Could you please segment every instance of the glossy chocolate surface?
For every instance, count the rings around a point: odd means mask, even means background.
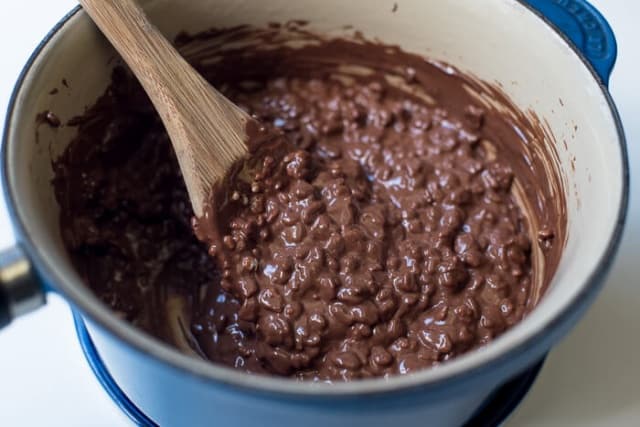
[[[145,94],[125,68],[116,68],[109,90],[85,115],[72,121],[79,134],[56,164],[55,189],[62,211],[63,238],[78,270],[97,295],[123,317],[156,336],[210,360],[249,372],[326,381],[404,374],[438,364],[489,342],[519,321],[535,306],[555,270],[565,238],[564,200],[549,141],[538,120],[514,108],[500,92],[445,65],[359,38],[324,40],[295,25],[274,27],[258,30],[245,27],[181,37],[176,41],[187,58],[220,90],[265,123],[262,133],[251,131],[256,164],[248,180],[231,179],[211,198],[207,218],[194,219],[169,139]],[[264,150],[265,133],[287,141],[287,153]],[[481,93],[506,107],[499,110],[481,102],[473,93]],[[248,43],[234,48],[223,47],[240,40]],[[290,47],[291,37],[306,42]]]

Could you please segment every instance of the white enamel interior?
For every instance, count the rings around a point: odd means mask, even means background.
[[[567,307],[585,285],[599,263],[612,235],[623,195],[622,158],[615,121],[603,92],[594,78],[575,53],[540,19],[514,0],[458,0],[454,2],[435,0],[325,0],[321,2],[310,0],[154,0],[146,2],[152,19],[170,38],[180,30],[198,31],[214,26],[245,24],[263,25],[267,22],[306,19],[314,30],[339,34],[344,25],[351,25],[366,35],[423,55],[450,63],[489,82],[498,82],[518,106],[532,109],[549,124],[559,155],[567,192],[569,223],[568,241],[560,266],[551,287],[536,310],[524,321],[490,345],[435,369],[385,382],[379,381],[337,385],[344,391],[358,391],[365,387],[390,387],[438,380],[483,364],[523,342],[534,333],[543,329]],[[51,41],[34,65],[18,96],[16,108],[9,124],[9,178],[18,213],[51,272],[64,279],[59,288],[100,323],[141,349],[185,365],[187,357],[147,337],[116,318],[81,283],[68,261],[58,232],[58,209],[51,190],[51,156],[57,156],[69,141],[73,131],[68,128],[52,130],[45,126],[39,127],[39,142],[35,136],[35,116],[42,111],[52,110],[64,121],[79,114],[103,92],[108,82],[109,64],[114,54],[83,13],[78,13]],[[206,372],[241,384],[301,392],[314,390],[286,380],[254,378],[193,360],[194,371]],[[47,94],[54,88],[60,89],[57,95]],[[398,4],[397,12],[392,12],[394,3]],[[60,83],[65,78],[69,89]]]

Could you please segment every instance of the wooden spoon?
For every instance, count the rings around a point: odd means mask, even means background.
[[[158,112],[171,139],[196,217],[202,217],[204,203],[215,183],[221,180],[235,163],[247,155],[247,125],[253,119],[214,88],[195,70],[185,60],[149,20],[134,0],[79,0],[85,10],[123,58],[142,85]]]

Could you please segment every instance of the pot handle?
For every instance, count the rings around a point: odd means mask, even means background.
[[[617,52],[617,43],[612,29],[601,13],[586,0],[525,0],[523,1],[540,14],[570,40],[589,62],[605,86],[608,86],[610,76],[616,60]]]
[[[8,325],[14,318],[30,312],[43,305],[46,299],[44,289],[39,279],[33,269],[23,250],[18,246],[0,252],[0,329]]]

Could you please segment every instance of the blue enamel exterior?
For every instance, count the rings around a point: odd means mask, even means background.
[[[139,426],[152,427],[158,426],[149,418],[125,395],[106,368],[100,357],[86,328],[81,315],[74,311],[73,318],[76,331],[79,342],[86,359],[92,371],[101,385],[113,401],[132,422]]]
[[[614,33],[605,18],[588,2],[584,0],[525,0],[525,2],[557,29],[583,54],[605,85],[607,85],[617,57],[617,45]]]
[[[330,411],[348,419],[364,412],[384,416],[385,412],[436,405],[446,405],[448,400],[462,398],[474,394],[489,396],[505,379],[510,378],[536,363],[546,353],[547,349],[571,328],[597,295],[616,253],[625,222],[628,199],[629,175],[624,135],[617,111],[606,88],[616,55],[616,45],[613,33],[606,21],[593,7],[583,0],[518,0],[540,16],[574,47],[601,86],[616,121],[623,158],[623,179],[624,193],[616,229],[606,250],[606,257],[570,308],[552,322],[547,330],[539,331],[528,342],[486,365],[439,383],[421,385],[391,393],[334,397],[305,397],[289,394],[269,393],[203,378],[164,362],[154,355],[144,353],[132,345],[128,345],[112,332],[88,319],[87,326],[90,335],[104,362],[104,368],[109,371],[128,400],[160,425],[224,425],[226,420],[224,412],[244,407],[250,413],[254,407],[269,408],[284,407],[284,414],[291,413],[290,422],[304,422],[307,427],[316,425],[310,415]],[[55,291],[59,282],[38,251],[37,244],[26,232],[22,220],[17,214],[7,177],[7,163],[8,125],[5,129],[1,154],[2,166],[2,184],[18,240],[41,276],[45,289]],[[9,104],[7,124],[11,121],[18,92],[38,55],[54,35],[79,9],[75,9],[53,29],[30,58],[19,79]],[[190,418],[190,414],[199,412],[197,405],[213,405],[218,400],[224,409],[214,418]],[[171,390],[175,400],[167,401],[162,390]],[[275,419],[264,418],[264,425],[277,424]],[[481,403],[482,399],[470,409],[469,415]],[[190,400],[189,396],[203,396],[198,400]]]
[[[526,396],[543,366],[544,359],[510,382],[491,395],[479,410],[465,423],[464,427],[493,427],[501,425]],[[115,381],[102,361],[80,314],[73,312],[74,323],[79,342],[89,365],[101,385],[114,402],[130,420],[138,426],[153,427],[158,426],[132,402]]]

